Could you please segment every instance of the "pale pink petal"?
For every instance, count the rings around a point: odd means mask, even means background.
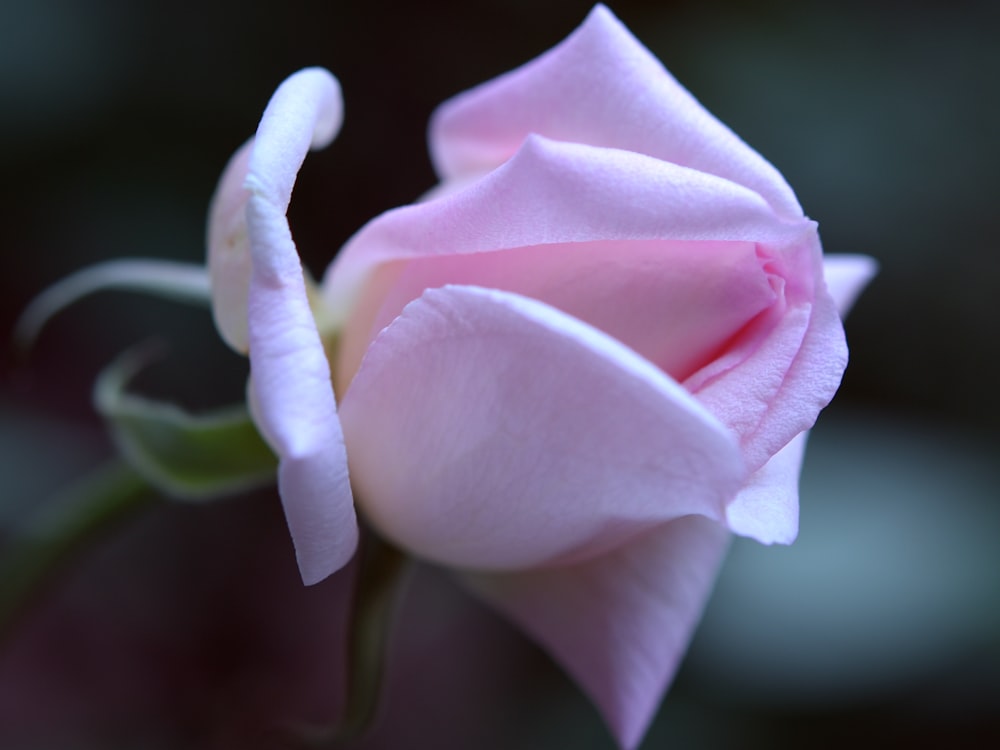
[[[874,277],[878,270],[878,263],[868,256],[839,254],[824,257],[824,276],[828,290],[835,302],[840,316],[845,317],[864,288]]]
[[[757,193],[730,181],[633,152],[557,142],[532,135],[510,161],[466,189],[437,200],[393,210],[370,222],[349,241],[323,281],[326,301],[346,318],[375,266],[388,261],[438,255],[492,251],[554,243],[635,240],[679,240],[740,241],[758,243],[777,256],[807,248],[819,264],[819,248],[814,223],[805,219],[781,220]]]
[[[297,174],[308,150],[318,150],[330,144],[339,132],[343,116],[342,94],[337,79],[324,68],[305,68],[286,79],[273,94],[259,124],[251,158],[246,186],[255,196],[262,196],[282,210],[286,209]]]
[[[334,139],[342,120],[342,105],[339,84],[326,70],[314,68],[304,70],[289,78],[272,99],[276,103],[271,116],[281,121],[267,124],[273,133],[284,133],[257,148],[253,138],[235,152],[223,172],[210,205],[207,237],[208,263],[212,286],[213,314],[221,336],[234,350],[246,354],[248,346],[246,312],[251,263],[246,217],[246,207],[251,194],[246,184],[252,156],[255,166],[255,180],[261,180],[273,196],[285,195],[285,206],[305,151],[297,158],[303,142],[315,149],[325,147]],[[316,99],[317,120],[309,130],[298,130],[293,121],[303,114],[311,97]]]
[[[730,529],[739,535],[751,537],[764,544],[791,544],[797,536],[799,516],[799,479],[808,433],[802,432],[752,475],[745,486],[726,510],[726,519]]]
[[[244,186],[253,146],[252,138],[233,155],[223,172],[210,206],[207,236],[207,260],[212,290],[212,310],[217,329],[225,342],[238,353],[246,354],[248,349],[247,313],[247,300],[251,271],[251,262],[246,220],[246,207],[250,194]]]
[[[303,579],[308,584],[318,582],[347,563],[356,549],[358,532],[347,468],[346,454],[326,357],[308,301],[302,268],[285,215],[295,177],[310,146],[319,148],[331,140],[340,124],[341,106],[339,87],[330,73],[316,68],[304,70],[285,81],[272,97],[258,129],[245,184],[250,193],[246,214],[252,263],[248,303],[249,339],[254,411],[261,428],[280,457],[279,486]]]
[[[820,290],[808,324],[804,325],[801,346],[795,344],[797,336],[787,334],[805,319],[805,310],[794,311],[781,326],[783,335],[773,335],[765,350],[743,365],[739,377],[751,376],[742,389],[724,393],[736,385],[736,374],[729,382],[724,375],[716,391],[710,386],[698,394],[726,422],[745,434],[745,444],[756,446],[750,453],[752,466],[787,434],[799,427],[807,427],[812,423],[806,417],[824,404],[839,384],[839,375],[846,363],[847,351],[835,321],[834,305],[842,317],[877,271],[876,261],[865,256],[839,255],[824,258],[824,276],[832,301]],[[729,527],[738,534],[752,537],[763,543],[792,543],[798,533],[798,485],[807,432],[801,432],[757,470],[727,510]],[[785,376],[767,403],[777,418],[770,414],[758,419],[762,383],[768,379],[764,357],[774,355],[774,346],[784,341],[786,353],[796,351]],[[755,426],[740,428],[740,423],[750,424],[756,420]],[[801,410],[800,419],[794,417],[797,410]],[[747,393],[756,387],[756,394]]]
[[[725,506],[747,477],[734,437],[675,382],[644,358],[597,330],[542,303],[505,292],[458,286],[429,291],[410,305],[374,342],[340,406],[353,479],[371,523],[390,539],[419,556],[451,566],[489,570],[508,570],[580,560],[606,551],[650,527],[694,512],[722,520]]]
[[[688,516],[663,525],[605,555],[580,564],[519,573],[467,576],[469,586],[537,641],[566,669],[600,709],[621,747],[630,750],[639,744],[681,660],[707,600],[730,537],[724,527],[702,516]]]
[[[598,5],[570,37],[532,62],[454,98],[440,107],[432,121],[430,140],[433,159],[443,181],[488,172],[512,156],[531,132],[558,140],[630,150],[732,180],[760,194],[781,215],[801,218],[801,207],[780,173],[717,119],[706,111],[664,68],[603,5]]]
[[[847,361],[847,349],[842,325],[831,297],[820,286],[812,303],[798,302],[788,307],[770,332],[758,341],[750,331],[744,346],[738,346],[701,372],[688,379],[685,384],[707,408],[740,436],[750,470],[758,469],[795,436],[812,427],[821,409],[829,403],[839,386]]]
[[[826,399],[825,392],[839,384],[839,378],[834,377],[846,364],[846,346],[837,334],[829,301],[822,293],[816,303],[820,311],[803,332],[803,351],[798,352],[790,365],[782,387],[775,388],[770,408],[782,414],[780,419],[766,417],[758,422],[747,443],[757,443],[756,456],[765,453],[786,434],[809,420],[792,418],[796,409],[814,409]],[[727,510],[729,527],[738,534],[754,538],[763,543],[791,543],[798,534],[798,488],[800,471],[808,432],[801,432],[758,469]],[[844,315],[863,288],[878,270],[875,261],[865,256],[829,256],[824,259],[824,272],[827,286],[840,315]],[[722,409],[722,402],[728,406],[722,419],[733,425],[754,411],[745,407],[758,402],[747,396],[746,387],[725,397],[722,387],[716,393],[710,387],[699,395],[715,409]],[[749,366],[755,379],[749,385],[760,385],[763,360],[754,357]],[[796,313],[788,317],[790,321],[803,320],[804,314]],[[801,398],[814,397],[813,404],[803,404]],[[783,337],[775,335],[771,342],[778,342]],[[790,381],[791,391],[784,384]]]
[[[754,243],[730,241],[632,240],[538,245],[504,251],[432,256],[387,264],[380,271],[363,304],[355,308],[350,325],[345,327],[335,374],[337,384],[348,384],[372,338],[426,289],[440,287],[450,283],[501,289],[540,300],[609,334],[642,355],[677,380],[683,380],[712,359],[746,325],[776,302],[776,294]]]

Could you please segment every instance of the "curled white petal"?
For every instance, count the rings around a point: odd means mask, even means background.
[[[246,220],[251,263],[247,313],[254,411],[258,424],[280,457],[279,485],[303,580],[315,584],[347,563],[356,549],[358,531],[348,475],[346,451],[324,348],[311,311],[302,268],[285,214],[297,172],[310,148],[324,147],[335,135],[341,120],[340,86],[328,71],[311,67],[292,76],[278,88],[263,115],[248,162]]]

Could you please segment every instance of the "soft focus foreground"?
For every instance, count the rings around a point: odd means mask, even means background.
[[[831,664],[835,662],[838,666],[849,665],[871,664],[861,656],[866,653],[853,647],[864,642],[865,636],[875,623],[897,623],[897,627],[909,634],[912,641],[918,644],[939,644],[946,641],[954,645],[954,651],[939,648],[935,649],[918,649],[922,654],[934,653],[934,662],[915,659],[901,650],[897,655],[900,663],[905,663],[909,665],[905,673],[892,671],[892,660],[886,659],[878,669],[881,679],[875,681],[875,688],[861,693],[858,687],[862,680],[868,685],[870,674],[853,673],[850,668],[842,669],[835,675],[829,671],[833,667],[827,666],[811,674],[822,683],[824,675],[828,675],[831,682],[836,678],[843,687],[840,693],[833,690],[819,691],[816,695],[816,703],[804,706],[802,701],[792,701],[792,696],[796,696],[796,681],[793,670],[782,670],[781,674],[791,674],[785,691],[775,690],[768,693],[766,704],[761,710],[754,709],[759,716],[777,715],[781,713],[780,706],[788,706],[793,716],[806,717],[813,716],[818,721],[822,721],[824,716],[838,716],[847,721],[838,721],[837,725],[844,731],[843,726],[852,726],[862,721],[878,721],[880,716],[890,714],[898,716],[895,725],[898,731],[902,731],[906,725],[905,712],[906,702],[901,702],[898,714],[893,714],[893,705],[891,696],[899,694],[894,692],[909,686],[908,694],[913,692],[913,685],[928,684],[929,675],[936,674],[946,676],[953,674],[958,682],[958,676],[965,673],[961,671],[961,665],[966,661],[974,665],[971,673],[979,675],[978,679],[985,688],[979,693],[986,696],[996,692],[988,690],[990,675],[996,675],[989,666],[990,640],[989,633],[996,632],[995,627],[991,628],[990,623],[996,623],[989,619],[991,610],[988,604],[992,599],[987,592],[995,589],[995,583],[982,577],[997,567],[986,552],[987,548],[978,543],[976,534],[970,534],[968,529],[952,528],[946,525],[938,525],[934,540],[905,524],[902,518],[920,518],[924,513],[920,504],[905,504],[892,515],[900,517],[897,522],[884,526],[883,534],[875,534],[876,540],[864,539],[857,539],[856,546],[865,549],[878,549],[878,554],[867,569],[876,568],[885,571],[885,578],[873,580],[867,573],[856,576],[853,569],[849,566],[838,564],[837,561],[843,559],[841,549],[836,542],[836,536],[831,535],[829,552],[821,548],[817,551],[816,564],[825,575],[810,576],[810,568],[804,564],[790,565],[788,569],[793,569],[801,573],[803,581],[807,580],[813,585],[803,584],[809,586],[808,591],[820,596],[817,591],[827,591],[826,603],[847,602],[844,606],[831,613],[823,614],[824,610],[819,606],[822,599],[803,599],[800,592],[796,597],[794,584],[787,587],[787,600],[799,602],[800,612],[802,606],[814,607],[817,614],[817,619],[805,618],[801,623],[802,627],[817,628],[817,620],[831,625],[844,624],[852,613],[858,613],[856,618],[850,619],[850,623],[857,626],[857,631],[849,629],[845,632],[858,632],[861,641],[852,641],[844,635],[845,629],[837,628],[836,633],[841,639],[833,641],[836,645],[836,653],[844,657],[839,659],[831,659]],[[852,469],[852,472],[843,472],[840,467],[847,465],[858,467],[864,463],[860,459],[866,457],[871,459],[873,455],[883,453],[878,449],[884,445],[893,445],[898,450],[914,453],[922,445],[933,445],[940,442],[943,450],[931,452],[935,460],[921,462],[920,466],[927,466],[930,476],[939,478],[939,485],[926,481],[918,482],[922,488],[937,486],[941,488],[932,496],[926,494],[928,507],[933,509],[939,507],[943,497],[948,496],[968,501],[968,509],[962,512],[975,516],[983,511],[977,503],[984,503],[988,496],[985,491],[976,488],[982,486],[995,486],[996,477],[984,476],[981,483],[974,484],[972,478],[977,476],[974,466],[986,466],[982,459],[977,459],[978,451],[971,446],[964,448],[961,453],[962,457],[960,461],[952,454],[945,451],[942,447],[947,443],[955,444],[955,440],[945,430],[927,430],[923,432],[915,428],[910,433],[915,436],[933,435],[927,438],[915,437],[908,443],[902,436],[891,430],[877,430],[872,427],[866,427],[862,417],[856,415],[851,430],[844,430],[843,445],[858,444],[853,429],[865,427],[862,432],[872,440],[872,448],[862,454],[840,453],[832,473],[836,475],[841,482],[845,481],[847,475],[856,472],[860,474],[861,469]],[[824,215],[824,236],[828,249],[836,251],[876,250],[882,252],[882,247],[892,247],[892,238],[874,233],[877,237],[860,234],[849,241],[843,241],[850,236],[851,231],[858,232],[858,229],[849,230],[847,221],[839,224],[828,219],[825,207],[821,211],[819,199],[808,199],[803,196],[803,200],[815,211]],[[977,708],[976,700],[965,700],[961,695],[952,692],[947,686],[951,683],[947,680],[940,680],[937,684],[946,686],[939,690],[926,693],[923,701],[943,708],[960,700],[961,706],[953,706],[947,710],[951,713],[941,711],[926,718],[926,722],[932,726],[941,722],[952,721],[952,725],[960,731],[967,724],[975,724],[976,711],[984,711],[981,705]],[[891,455],[884,460],[875,462],[871,469],[876,475],[888,478],[882,486],[887,487],[874,497],[866,498],[867,502],[858,502],[858,506],[866,508],[883,507],[888,510],[891,506],[890,498],[897,497],[899,493],[905,492],[906,484],[899,479],[903,476],[914,473],[914,466],[904,461],[893,461]],[[918,544],[925,546],[933,544],[940,551],[941,561],[950,561],[951,565],[940,565],[916,579],[918,568],[908,563],[902,555],[904,550],[884,543],[885,538],[897,538],[904,537],[920,540]],[[770,141],[770,146],[763,149],[768,156],[787,170],[789,158],[782,159],[780,155],[782,148],[795,153],[796,138],[800,138],[803,149],[808,148],[807,143],[815,144],[815,139],[801,134],[783,137],[777,136],[777,126],[772,122],[766,126],[768,130],[775,128],[775,134],[766,133],[753,136],[743,127],[738,126],[730,116],[724,117],[754,143],[760,145]],[[752,667],[744,661],[740,663],[748,670],[752,670],[748,674],[769,674],[775,670],[774,664],[783,663],[782,658],[791,664],[800,663],[802,651],[816,653],[830,653],[830,644],[825,638],[833,637],[832,633],[823,634],[823,630],[811,631],[817,633],[816,642],[811,643],[807,640],[801,641],[801,650],[794,654],[786,650],[770,651],[762,650],[771,655],[774,661],[766,666]],[[883,614],[876,620],[866,620],[862,613],[872,610],[872,600],[859,596],[854,598],[846,597],[843,591],[862,590],[850,582],[864,580],[877,592],[882,586],[897,593],[897,598],[877,597],[879,610]],[[103,248],[97,251],[112,255],[133,251],[135,247],[140,247],[151,255],[156,248],[149,243],[159,242],[162,232],[148,233],[143,226],[136,230],[136,236],[130,246],[117,245],[114,252]],[[894,381],[891,398],[905,400],[906,394],[921,389],[921,383],[931,376],[926,369],[922,369],[912,378],[898,378]],[[924,609],[912,609],[914,599],[905,599],[906,591],[913,591],[912,597],[927,597],[941,605],[932,609],[949,612],[949,617],[942,619],[936,618]],[[847,494],[861,499],[864,495],[859,488],[867,485],[867,480],[851,477],[851,484],[840,488],[840,492],[830,492],[829,506],[836,505],[836,499]],[[866,384],[869,389],[873,388],[872,383],[880,382],[878,377],[889,377],[888,375],[876,377],[870,370],[865,371],[865,355],[856,353],[855,362],[860,363],[860,373],[852,369],[861,380],[855,382]],[[110,348],[106,347],[104,353],[83,352],[81,358],[85,363],[90,357],[90,361],[96,363],[108,358],[109,352],[121,346],[112,335],[108,340],[112,342]],[[877,707],[874,712],[849,712],[843,707],[851,702],[857,702],[862,700]],[[673,701],[667,708],[667,714],[681,709],[670,706],[685,706],[683,698],[690,693],[683,687],[683,681],[680,693],[675,691]],[[811,492],[816,492],[816,486],[828,487],[834,484],[828,473],[810,489],[808,469],[807,471],[806,497]],[[908,248],[906,273],[916,274],[920,268],[919,261],[915,261],[912,253],[913,243]],[[555,40],[565,29],[565,19],[558,25],[553,25],[552,38],[543,44],[538,44],[533,51],[537,51]],[[741,653],[761,652],[761,641],[736,641],[742,643]],[[953,358],[942,357],[941,361],[950,361],[956,364],[949,377],[960,378],[963,358]],[[316,250],[315,268],[321,268],[329,254],[329,247]],[[229,132],[239,132],[239,128],[245,128],[245,118],[256,116],[251,112],[244,114],[243,118],[235,118]],[[845,511],[844,521],[851,527],[855,527],[856,512],[851,505]],[[143,335],[154,327],[148,322],[141,324],[136,321],[133,335]],[[471,75],[460,84],[440,94],[450,93],[483,77],[483,75]],[[520,61],[525,55],[517,55],[511,57],[505,64],[496,66],[490,73],[494,73]],[[949,348],[958,345],[964,335],[960,327],[957,333],[953,331],[948,340]],[[923,359],[926,355],[926,345],[929,335],[932,342],[933,328],[924,327],[922,337]],[[525,727],[534,726],[537,717],[530,714],[517,714]],[[814,438],[811,450],[825,451],[821,430]],[[363,193],[368,188],[363,187],[358,191],[361,195],[355,196],[353,191],[345,199],[345,205],[349,205],[356,201],[363,200]],[[954,315],[953,308],[937,305],[938,317],[947,320],[949,315]],[[738,587],[742,595],[751,598],[755,589],[745,585],[746,581],[741,581]],[[803,152],[796,167],[800,171],[808,168],[811,159]],[[957,537],[965,542],[956,548],[941,544],[941,539],[953,539]],[[990,273],[974,275],[969,281],[973,292],[979,280],[990,278]],[[953,300],[961,299],[969,304],[974,304],[976,297],[966,294],[948,297]],[[940,391],[933,392],[930,398],[961,398],[961,388],[951,396],[941,395]],[[648,742],[650,746],[657,745],[664,735],[655,730]],[[387,203],[400,202],[407,199],[415,190],[419,190],[420,185],[414,185],[407,194],[401,195],[398,201],[387,201]],[[744,724],[736,723],[742,737],[754,736]],[[597,733],[597,737],[594,741],[599,746],[608,740],[601,740],[600,730],[592,723],[589,728]],[[9,459],[12,467],[18,467],[18,473],[23,470],[21,461],[13,459],[16,454],[11,453]],[[108,221],[120,227],[120,211],[116,210],[110,217]],[[199,317],[197,321],[193,320],[190,329],[192,333],[204,325],[204,319]],[[757,723],[757,729],[766,736],[768,728],[765,718]],[[695,84],[689,75],[682,75],[686,82],[701,93],[703,88]],[[829,172],[820,181],[817,177],[817,184],[826,185],[825,190],[829,192]],[[197,216],[193,204],[204,200],[204,194],[191,199],[192,209],[192,216]],[[968,582],[968,588],[961,586],[949,586],[945,581],[959,581]],[[845,215],[865,217],[864,210],[845,211]],[[658,53],[674,65],[674,58],[661,48]],[[840,153],[854,153],[849,145],[840,143]],[[141,724],[143,719],[139,712],[132,711],[131,716],[135,717],[135,724]],[[991,517],[982,513],[982,528],[987,528]],[[801,178],[796,177],[791,179],[802,195]],[[325,235],[328,231],[328,223],[324,220],[318,229]],[[215,175],[204,175],[206,190],[202,192],[207,195],[207,185]],[[204,399],[211,403],[210,396],[205,393],[197,393],[196,398]],[[21,428],[18,422],[19,432],[23,437],[32,433],[26,428]],[[103,577],[98,577],[93,585],[99,586],[101,581],[108,581],[106,572]],[[862,334],[865,330],[863,317],[856,324]],[[310,191],[302,187],[302,194],[307,201],[314,200],[309,198]],[[722,680],[715,689],[709,688],[709,692],[719,691],[722,683],[728,684],[730,680]],[[866,338],[862,335],[855,349],[859,346],[864,350]],[[842,112],[841,117],[849,117],[852,110],[847,106]],[[807,528],[809,512],[807,503],[804,519],[804,528]],[[53,342],[50,346],[62,356],[67,349],[60,350]],[[52,712],[64,716],[59,706],[50,707]],[[47,440],[43,445],[48,442],[46,455],[52,455],[51,446],[52,440]],[[719,654],[726,654],[719,641],[715,647]],[[712,726],[713,722],[707,721],[701,727],[703,732]],[[67,248],[76,246],[68,241],[57,243]],[[964,248],[975,248],[975,244],[958,242]],[[81,393],[85,393],[86,383],[76,385]],[[157,311],[155,323],[159,325],[163,316]],[[351,113],[356,113],[363,107],[352,105]],[[198,386],[199,390],[204,390],[208,384],[199,381]],[[797,553],[802,547],[798,546],[789,550],[790,554]],[[898,568],[893,568],[890,563],[894,560],[901,562]],[[873,171],[867,163],[863,173],[869,174]],[[921,216],[927,216],[923,223],[930,223],[929,211]],[[688,715],[692,717],[697,717],[697,710],[692,709]],[[898,141],[892,141],[897,151],[902,147]],[[160,208],[150,208],[158,213],[169,213]],[[706,704],[701,694],[698,703],[700,707]],[[726,580],[724,577],[722,592],[733,590],[726,588]],[[669,725],[677,727],[678,723],[675,716]],[[171,317],[178,315],[174,308],[169,308]],[[227,146],[220,144],[215,157]],[[340,70],[340,66],[330,62],[329,67]],[[754,91],[771,91],[767,88],[756,87]],[[555,721],[550,712],[545,712],[547,719]],[[37,449],[28,455],[39,455],[43,452]],[[799,118],[790,116],[786,119],[794,123]],[[986,601],[986,606],[975,606],[978,601]],[[896,619],[886,616],[886,610],[891,614],[896,613]],[[787,731],[788,722],[784,720],[785,730],[774,729],[773,731]],[[262,96],[266,96],[266,90],[254,101],[262,101]],[[839,238],[838,242],[831,242],[831,234]],[[60,276],[68,267],[51,275]],[[883,726],[892,728],[893,724],[883,721]],[[719,71],[720,80],[729,74]],[[955,466],[956,472],[949,473],[949,466]],[[37,489],[40,480],[36,477],[33,481]],[[915,622],[929,626],[922,628],[916,627]],[[126,228],[115,230],[124,234],[129,230]],[[641,36],[649,41],[649,35],[640,32]],[[897,224],[892,231],[899,232],[901,228]],[[72,721],[66,720],[64,726],[72,726]],[[911,30],[906,33],[919,34],[919,30]],[[297,66],[282,66],[284,71]],[[323,241],[318,241],[313,245],[320,246],[324,245]],[[863,306],[859,313],[863,315],[866,309],[871,310]],[[878,345],[887,347],[888,339]],[[762,121],[771,119],[757,114]],[[761,628],[765,633],[768,627],[762,623]],[[11,412],[11,424],[15,425],[13,418],[15,413]],[[203,658],[195,653],[195,662]],[[450,691],[453,700],[458,691]],[[851,559],[857,561],[859,556],[852,554]],[[891,214],[894,205],[890,203],[888,209]],[[732,726],[734,722],[730,718],[726,725]],[[40,234],[45,237],[45,231],[52,232],[50,227]],[[941,516],[939,512],[930,511],[932,515]],[[722,113],[718,106],[713,105],[713,109]],[[384,182],[377,187],[381,190],[385,188]],[[796,106],[795,111],[801,116],[801,110]],[[715,63],[721,68],[727,67],[719,62]],[[879,201],[872,201],[869,205],[878,205]],[[857,222],[851,221],[850,225],[856,228]],[[991,455],[987,447],[983,455]],[[974,199],[966,205],[975,206]],[[760,550],[769,554],[775,550]],[[165,552],[165,559],[170,559],[170,554]],[[477,683],[471,677],[469,685]],[[42,429],[44,425],[40,425],[32,430]],[[169,185],[169,168],[167,174],[167,185]],[[885,174],[892,170],[884,170],[879,174]],[[919,579],[921,586],[913,586]],[[756,112],[760,109],[753,106],[752,111]],[[920,306],[909,305],[910,310]],[[107,317],[94,316],[105,321]],[[94,615],[100,621],[101,613]],[[932,627],[936,621],[941,627]],[[97,338],[96,347],[102,346]],[[809,601],[808,606],[800,603],[804,601]],[[907,313],[907,320],[912,317],[911,313]],[[943,599],[945,591],[951,592]],[[442,617],[447,610],[440,610]],[[567,710],[572,713],[575,709],[571,707]],[[27,438],[22,438],[21,442],[22,446]],[[730,638],[726,642],[732,643],[734,639]],[[529,746],[523,743],[514,743],[523,746]],[[311,58],[301,62],[312,62]],[[932,361],[930,372],[934,372]],[[135,191],[137,197],[142,191]],[[93,346],[95,342],[91,341],[87,343]],[[981,440],[979,444],[989,445]],[[14,474],[15,469],[11,468],[10,473]],[[738,93],[733,99],[739,100]],[[162,177],[157,177],[162,185]],[[619,10],[625,16],[625,10]],[[947,28],[956,28],[945,24]],[[886,204],[882,202],[882,211]],[[135,244],[141,238],[141,244]],[[86,330],[95,330],[93,326]],[[881,706],[882,714],[877,710]],[[879,524],[872,524],[877,529]],[[43,693],[36,693],[36,698]],[[813,453],[812,462],[816,460]],[[921,23],[918,18],[915,24]],[[712,40],[717,37],[713,33]],[[81,182],[89,182],[89,178]],[[111,244],[116,241],[112,237]],[[191,253],[184,256],[190,258]],[[935,580],[939,583],[931,585]],[[695,729],[699,724],[695,721]],[[803,539],[798,545],[804,544]],[[709,651],[713,650],[710,643]],[[890,73],[884,73],[888,78]],[[896,153],[890,148],[890,153]],[[169,233],[172,238],[175,233]],[[66,400],[71,400],[68,394]],[[28,482],[22,482],[22,487]],[[776,614],[776,620],[781,618]],[[696,655],[701,652],[696,649]],[[43,704],[45,699],[39,699]],[[867,70],[873,69],[868,65]],[[277,82],[276,76],[272,81]],[[432,709],[428,714],[433,715]],[[325,195],[330,193],[321,191]],[[23,700],[30,700],[27,696]],[[929,55],[936,54],[930,51]],[[35,288],[40,285],[31,285]],[[115,309],[118,309],[116,300]],[[536,740],[527,740],[529,743]],[[668,731],[681,731],[677,729]],[[711,47],[711,42],[706,46]],[[774,87],[780,91],[780,87]],[[303,214],[307,211],[302,209]]]

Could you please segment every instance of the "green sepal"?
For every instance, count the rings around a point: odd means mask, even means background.
[[[141,397],[125,392],[127,382],[151,359],[148,350],[134,350],[119,357],[101,373],[96,383],[94,395],[96,409],[109,421],[115,441],[126,460],[145,480],[165,494],[176,499],[198,501],[234,494],[274,481],[278,460],[257,430],[244,404],[202,414],[192,414],[174,404]]]

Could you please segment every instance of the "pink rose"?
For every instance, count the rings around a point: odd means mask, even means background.
[[[467,584],[550,651],[594,699],[623,747],[637,745],[687,645],[732,531],[767,543],[792,541],[797,532],[797,482],[806,432],[838,387],[848,357],[837,306],[844,310],[873,272],[873,263],[862,257],[823,258],[816,229],[779,173],[695,101],[602,5],[567,40],[535,61],[442,105],[431,125],[431,151],[442,182],[428,200],[380,215],[351,238],[316,289],[304,277],[284,213],[305,151],[332,141],[341,119],[339,87],[325,70],[305,69],[280,86],[263,116],[256,138],[234,157],[221,181],[210,221],[210,256],[217,322],[228,341],[251,356],[250,399],[258,425],[281,458],[280,490],[304,580],[315,583],[347,563],[357,546],[356,505],[377,531],[414,555],[461,571]]]

